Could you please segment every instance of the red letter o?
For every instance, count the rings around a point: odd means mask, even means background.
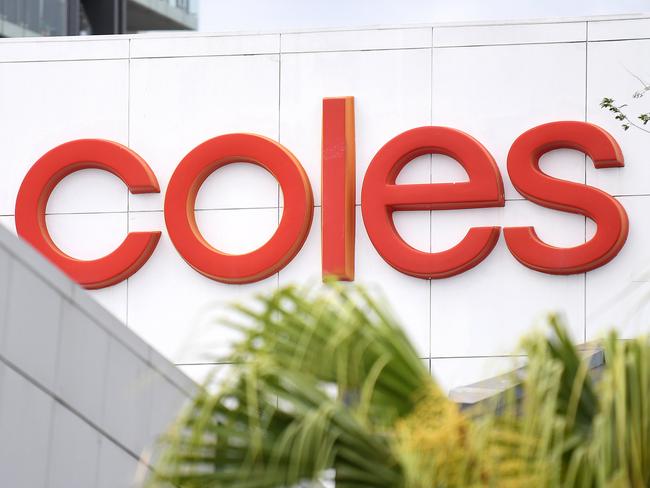
[[[250,134],[230,134],[213,138],[199,145],[184,158],[175,171],[169,183],[165,200],[165,221],[171,239],[178,252],[195,270],[212,279],[226,283],[249,283],[261,280],[279,271],[295,256],[302,246],[311,226],[313,211],[313,197],[308,178],[299,162],[288,150],[278,143],[262,136]],[[212,247],[199,232],[194,215],[195,202],[200,187],[207,177],[218,168],[234,162],[246,162],[259,165],[267,170],[278,180],[284,196],[284,211],[276,232],[266,244],[250,253],[235,255],[224,253]]]

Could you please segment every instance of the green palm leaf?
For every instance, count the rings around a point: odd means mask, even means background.
[[[331,284],[315,289],[284,288],[270,296],[261,296],[253,307],[240,307],[242,320],[230,325],[244,332],[244,337],[232,353],[233,375],[216,394],[205,388],[163,441],[164,452],[151,486],[251,488],[322,486],[326,477],[335,480],[336,488],[533,487],[650,487],[650,344],[646,338],[622,342],[613,334],[605,341],[606,365],[596,379],[556,316],[549,317],[551,335],[535,334],[522,343],[528,359],[522,399],[511,392],[464,413],[441,392],[393,317],[361,288]]]

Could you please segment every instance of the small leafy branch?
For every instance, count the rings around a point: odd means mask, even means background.
[[[628,116],[626,108],[628,108],[628,104],[617,105],[615,99],[606,97],[601,100],[600,105],[601,108],[606,109],[613,113],[616,120],[620,121],[623,129],[627,131],[631,127],[633,127],[647,133],[650,133],[650,129],[646,127],[650,119],[650,112],[646,112],[632,118]],[[644,97],[645,94],[650,91],[650,85],[636,75],[632,74],[641,84],[642,88],[637,91],[633,94],[633,99],[638,100]]]

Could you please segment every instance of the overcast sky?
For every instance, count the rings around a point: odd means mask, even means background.
[[[650,13],[650,0],[200,0],[199,29],[203,31],[274,31],[278,30],[382,25],[402,25],[444,22],[543,18],[617,14]]]

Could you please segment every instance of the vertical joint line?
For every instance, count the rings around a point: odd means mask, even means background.
[[[589,55],[588,57],[589,43],[589,22],[585,21],[585,72],[584,91],[585,89],[584,98],[584,119],[587,123],[588,115],[588,63]],[[583,342],[587,342],[587,274],[586,271],[583,275]],[[587,183],[587,157],[585,154],[584,161],[584,179],[586,185]],[[587,242],[587,217],[584,217],[584,241]]]
[[[130,133],[131,125],[130,123],[131,113],[131,43],[132,39],[128,38],[128,54],[127,77],[127,146],[131,148],[130,139]],[[125,288],[126,286],[125,309],[125,325],[129,327],[129,284],[130,278],[127,278]],[[127,205],[126,220],[127,235],[130,231],[130,192],[127,188],[126,198]]]
[[[430,65],[430,125],[433,125],[434,97],[434,26],[431,29],[431,42]],[[432,338],[432,328],[433,324],[432,309],[432,280],[429,278],[429,294],[428,298],[429,308],[429,334],[428,341],[429,371],[431,375]],[[429,252],[432,253],[432,239],[433,241],[432,229],[433,211],[429,210]],[[429,155],[429,182],[433,184],[433,155]]]
[[[278,36],[279,43],[278,56],[278,112],[277,139],[281,144],[281,102],[282,64],[282,36],[281,32]],[[281,188],[279,182],[277,182],[277,225],[280,226],[280,196]],[[276,285],[279,290],[280,287],[280,269],[276,275]]]

